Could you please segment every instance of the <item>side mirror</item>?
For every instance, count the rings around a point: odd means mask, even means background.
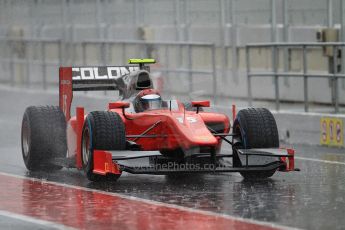
[[[208,101],[204,100],[206,101],[193,101],[191,102],[192,106],[197,108],[196,114],[197,113],[199,113],[199,108],[202,107],[210,107],[210,101],[206,100]]]
[[[130,103],[128,102],[120,101],[116,101],[118,102],[113,102],[109,103],[108,107],[110,111],[110,109],[113,109],[121,108],[123,109],[128,108],[130,107]]]
[[[193,107],[210,107],[210,101],[206,100],[204,101],[193,101],[191,102]]]

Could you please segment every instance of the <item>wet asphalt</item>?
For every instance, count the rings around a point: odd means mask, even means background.
[[[237,173],[223,174],[192,175],[177,179],[164,176],[138,175],[123,174],[117,182],[107,183],[94,183],[87,180],[82,172],[74,169],[64,169],[58,172],[46,173],[31,173],[26,170],[22,159],[20,145],[20,129],[23,112],[28,105],[35,105],[58,104],[58,95],[54,93],[29,92],[4,88],[0,88],[0,172],[8,173],[23,176],[39,178],[45,180],[80,186],[172,204],[245,218],[253,219],[295,228],[310,229],[345,229],[345,150],[341,149],[300,145],[281,144],[285,146],[295,148],[297,157],[295,161],[296,167],[301,169],[301,172],[284,173],[278,172],[270,179],[258,181],[246,181]],[[107,101],[101,98],[95,99],[83,94],[79,97],[75,97],[74,105],[85,105],[88,111],[106,109]],[[9,226],[13,229],[19,229],[22,224],[17,220],[0,216],[0,227]],[[230,148],[225,146],[224,151],[230,151]]]

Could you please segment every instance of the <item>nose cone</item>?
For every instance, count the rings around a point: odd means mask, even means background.
[[[181,116],[181,114],[177,114],[170,117],[174,120],[177,135],[179,135],[181,143],[184,147],[199,146],[214,146],[218,144],[217,140],[211,133],[206,126],[200,115],[194,113],[192,114],[186,114],[185,116]]]

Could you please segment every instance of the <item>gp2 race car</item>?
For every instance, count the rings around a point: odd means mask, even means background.
[[[88,179],[92,181],[117,180],[123,172],[141,174],[188,175],[194,173],[238,172],[245,178],[270,178],[277,170],[286,172],[294,170],[294,149],[279,148],[279,139],[275,119],[269,110],[262,108],[251,108],[240,110],[237,114],[231,127],[229,118],[223,114],[204,111],[203,107],[210,107],[210,101],[193,101],[189,103],[182,103],[177,100],[162,100],[161,93],[154,89],[148,64],[156,62],[152,59],[130,59],[129,66],[90,67],[59,67],[59,106],[31,106],[26,109],[23,117],[21,134],[23,159],[28,170],[34,171],[47,170],[57,170],[63,167],[74,167],[84,171]],[[71,105],[74,91],[88,91],[90,90],[118,90],[122,100],[109,103],[106,111],[93,111],[86,114],[83,107],[76,107],[75,116],[71,116]],[[150,163],[145,166],[128,164],[132,159],[148,158]],[[225,154],[220,151],[222,142],[232,145],[232,152]],[[224,158],[232,158],[232,164],[224,164]]]

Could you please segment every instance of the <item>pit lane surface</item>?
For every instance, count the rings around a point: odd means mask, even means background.
[[[58,229],[62,227],[89,228],[96,226],[87,223],[97,223],[97,218],[110,225],[95,225],[99,227],[115,227],[134,229],[150,229],[175,226],[176,229],[189,227],[209,229],[234,228],[281,228],[285,226],[294,228],[315,229],[345,229],[345,150],[305,146],[293,146],[297,151],[296,167],[301,168],[302,172],[288,173],[277,173],[269,180],[253,182],[244,181],[239,174],[229,174],[193,176],[176,180],[162,176],[124,174],[116,183],[91,183],[84,177],[83,173],[73,169],[66,169],[52,173],[29,173],[23,164],[20,147],[20,128],[23,112],[28,105],[58,104],[57,94],[24,91],[0,88],[0,152],[0,186],[1,190],[0,209],[0,228],[7,228],[20,229],[23,224],[34,227]],[[107,101],[83,96],[75,99],[74,104],[86,105],[88,111],[106,108]],[[62,208],[57,211],[48,211],[58,206]],[[100,210],[96,217],[94,211],[96,206]],[[11,218],[8,213],[16,213]],[[244,220],[235,217],[245,218]]]

